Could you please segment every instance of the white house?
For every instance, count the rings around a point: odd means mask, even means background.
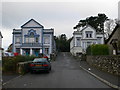
[[[3,37],[0,30],[0,60],[2,60],[2,49],[3,51],[2,46],[2,39]]]
[[[94,44],[104,44],[104,37],[103,33],[97,32],[96,31],[92,26],[88,25],[87,25],[81,29],[82,28],[78,26],[77,29],[78,30],[73,32],[73,37],[70,43],[70,52],[74,55],[76,56],[77,55],[84,53],[86,53],[86,50],[89,45]]]
[[[38,53],[43,53],[47,55],[48,56],[55,51],[55,47],[54,34],[54,29],[50,28],[52,29],[44,29],[44,26],[43,26],[33,19],[30,20],[23,25],[22,24],[21,29],[13,29],[13,53],[18,53],[22,55],[33,55],[37,56],[40,54]]]

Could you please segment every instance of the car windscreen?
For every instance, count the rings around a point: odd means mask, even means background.
[[[47,59],[45,58],[36,58],[38,59],[34,59],[33,62],[47,62]]]

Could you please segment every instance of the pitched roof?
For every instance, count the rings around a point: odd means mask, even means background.
[[[1,31],[0,30],[0,35],[2,39],[3,37]]]
[[[120,26],[117,24],[115,28],[109,37],[106,41],[106,45],[107,44],[114,34]]]
[[[43,29],[43,26],[33,19],[30,19],[30,20],[21,26],[21,28],[27,27],[25,26],[32,21],[33,21],[37,24],[40,25],[36,27],[41,28],[42,27]]]
[[[96,31],[96,29],[90,25],[88,24],[80,31],[82,31],[87,28],[89,27]]]

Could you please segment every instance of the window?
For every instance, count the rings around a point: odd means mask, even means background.
[[[29,43],[29,38],[26,37],[25,39],[26,43]]]
[[[32,31],[30,34],[30,37],[34,37],[34,33]]]
[[[90,31],[86,31],[86,38],[92,38],[92,33],[94,32]]]
[[[35,42],[34,38],[29,38],[29,43],[35,43]]]
[[[50,41],[49,37],[44,37],[44,44],[49,44],[50,42]]]
[[[28,43],[38,43],[39,41],[39,36],[35,36],[33,31],[32,33],[31,31],[30,35],[26,35],[25,38],[25,42]]]
[[[80,37],[76,37],[76,46],[80,46],[80,40],[81,38]]]
[[[15,41],[16,39],[15,43],[19,44],[20,42],[20,37],[16,37]]]
[[[45,48],[45,54],[49,54],[49,48]]]
[[[98,44],[101,44],[101,37],[97,37]]]
[[[36,37],[36,41],[38,44],[38,37]]]

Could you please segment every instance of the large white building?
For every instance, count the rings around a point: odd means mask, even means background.
[[[43,53],[47,55],[48,56],[55,51],[55,47],[54,34],[54,29],[44,29],[44,27],[36,21],[33,19],[30,20],[23,25],[22,24],[21,29],[13,29],[13,53],[18,53],[22,55],[33,55],[37,56],[40,54],[38,53]]]
[[[2,49],[3,51],[2,46],[2,39],[3,37],[0,31],[0,60],[2,60]]]
[[[86,50],[89,45],[94,44],[104,44],[104,37],[103,33],[97,32],[96,31],[92,26],[88,25],[87,25],[81,29],[82,28],[78,26],[77,29],[77,31],[74,31],[72,41],[71,39],[70,46],[70,52],[74,55],[76,56],[77,55],[84,53],[86,53]]]

